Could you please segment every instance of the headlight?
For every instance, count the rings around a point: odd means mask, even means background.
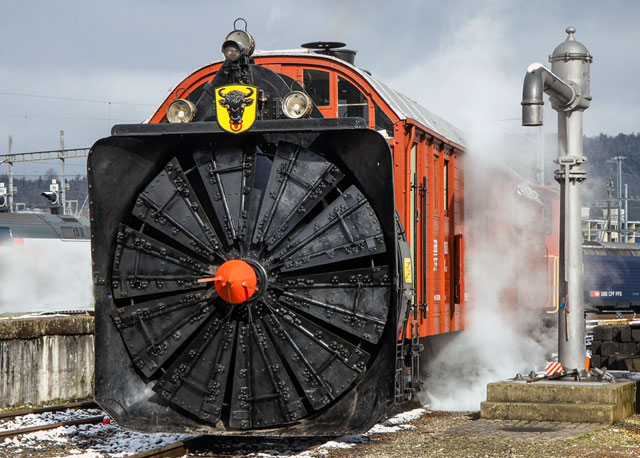
[[[236,42],[232,41],[225,41],[223,44],[222,51],[225,57],[233,61],[237,60],[240,56],[241,52]]]
[[[306,93],[298,91],[293,91],[286,95],[282,101],[282,110],[287,117],[295,119],[306,117],[310,114],[312,107],[312,100]]]
[[[233,60],[237,60],[242,54],[249,56],[255,51],[255,42],[252,36],[248,32],[240,30],[234,30],[226,36],[222,46],[222,51],[226,58]]]
[[[177,99],[168,106],[167,113],[167,120],[171,123],[186,123],[191,122],[194,118],[196,113],[196,109],[195,105],[191,102],[187,100],[183,99]]]

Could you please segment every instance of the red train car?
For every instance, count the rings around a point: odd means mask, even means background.
[[[149,431],[186,431],[212,434],[321,435],[365,431],[395,404],[410,399],[419,388],[418,357],[423,337],[464,330],[466,297],[464,278],[464,141],[458,129],[353,64],[354,53],[335,43],[311,43],[304,49],[253,53],[254,39],[244,30],[233,30],[223,45],[224,61],[204,66],[179,83],[145,125],[114,126],[111,137],[96,142],[89,156],[89,171],[96,309],[96,400],[122,425]]]
[[[463,136],[460,130],[404,95],[392,89],[366,71],[353,65],[355,52],[333,48],[326,50],[326,43],[316,43],[318,48],[253,53],[255,64],[272,70],[305,89],[324,118],[360,117],[365,119],[369,128],[377,131],[387,139],[393,155],[396,210],[411,246],[416,290],[415,302],[418,312],[411,322],[417,324],[419,337],[464,330],[464,173],[461,160],[465,151]],[[197,70],[176,86],[149,120],[150,124],[167,122],[166,115],[171,103],[179,99],[187,99],[195,103],[200,96],[206,83],[211,82],[224,62],[217,62]]]

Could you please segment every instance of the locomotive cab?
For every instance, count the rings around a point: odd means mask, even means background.
[[[96,401],[122,426],[145,431],[175,431],[212,434],[290,435],[333,435],[366,431],[388,411],[398,398],[398,385],[404,386],[403,340],[397,337],[406,330],[408,305],[414,292],[412,258],[401,220],[397,219],[394,163],[389,142],[361,117],[327,118],[300,81],[253,61],[254,42],[247,31],[235,29],[221,46],[226,59],[204,77],[178,86],[147,124],[113,126],[111,137],[99,140],[90,151],[88,162],[94,290],[96,302]]]

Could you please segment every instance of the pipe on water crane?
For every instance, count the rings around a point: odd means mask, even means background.
[[[570,85],[557,76],[543,65],[539,63],[533,63],[528,67],[523,84],[522,109],[522,126],[543,126],[543,112],[542,108],[544,104],[543,95],[545,92],[553,99],[558,102],[560,107],[565,107],[563,111],[572,109],[579,98],[575,89]]]

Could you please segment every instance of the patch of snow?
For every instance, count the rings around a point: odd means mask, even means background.
[[[350,435],[342,436],[340,439],[341,441],[354,444],[360,444],[365,443],[369,441],[368,437],[362,434],[356,434],[354,435]]]
[[[46,449],[48,445],[55,444],[59,445],[72,444],[75,448],[69,452],[71,457],[87,458],[100,457],[106,454],[113,458],[121,457],[165,446],[177,441],[184,440],[193,436],[183,434],[141,433],[125,430],[113,424],[86,424],[82,425],[63,427],[21,435],[17,437],[5,439],[0,445],[0,456],[3,448],[13,454],[26,450]],[[17,429],[102,415],[103,411],[96,409],[85,410],[67,410],[59,412],[24,415],[0,424],[0,431],[5,430]]]
[[[380,423],[373,426],[370,430],[363,434],[349,435],[341,437],[335,440],[329,441],[319,446],[318,450],[327,449],[348,449],[360,444],[368,442],[368,437],[377,434],[387,434],[396,433],[405,430],[416,429],[415,427],[404,423],[417,419],[424,415],[428,411],[423,408],[420,408],[409,411],[400,413]]]
[[[393,426],[420,418],[422,416],[428,411],[423,408],[418,408],[409,411],[400,413],[384,421],[382,424],[386,426]]]
[[[320,446],[319,448],[336,449],[346,449],[351,448],[356,445],[355,444],[343,442],[341,441],[328,441]]]
[[[56,412],[49,412],[38,414],[30,414],[16,417],[10,421],[0,422],[0,431],[4,431],[31,427],[54,423],[69,421],[75,419],[79,419],[102,415],[102,411],[98,409],[65,409],[67,410]]]
[[[106,455],[115,458],[120,458],[125,456],[163,447],[177,441],[182,441],[193,436],[181,434],[149,433],[139,433],[123,429],[114,424],[86,424],[82,425],[64,427],[22,435],[18,437],[6,439],[0,445],[0,456],[5,452],[12,454],[38,455],[34,451],[48,448],[52,445],[68,445],[72,447],[67,456],[71,458],[97,458]],[[249,453],[249,456],[265,458],[307,458],[325,455],[331,450],[347,450],[369,441],[369,436],[377,434],[388,434],[416,428],[406,423],[420,417],[426,413],[427,409],[415,409],[394,416],[371,428],[367,433],[348,435],[328,441],[312,450],[306,450],[298,453],[293,450],[276,451],[268,446],[260,452]],[[102,411],[95,409],[81,409],[49,413],[25,415],[0,424],[0,431],[27,427],[101,415]]]

